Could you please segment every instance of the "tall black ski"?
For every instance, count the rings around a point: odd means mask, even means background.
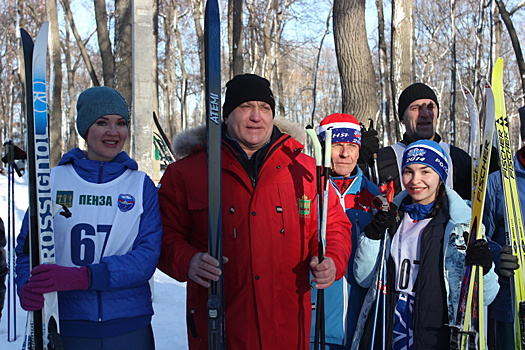
[[[205,9],[204,30],[205,64],[206,121],[207,139],[208,185],[208,248],[210,255],[219,261],[219,267],[222,271],[223,264],[222,253],[222,221],[221,198],[221,115],[220,111],[221,101],[220,23],[218,0],[207,0]],[[218,281],[210,281],[208,305],[208,349],[225,349],[223,278]]]
[[[48,30],[49,25],[47,21],[41,27],[33,48],[32,41],[29,35],[25,30],[21,29],[22,42],[24,53],[24,61],[26,77],[26,111],[28,140],[27,144],[29,180],[29,245],[31,269],[40,264],[51,264],[55,262],[55,252],[53,224],[53,205],[51,195],[48,126],[47,88],[46,77]],[[36,350],[61,349],[58,325],[58,303],[57,292],[44,294],[44,306],[41,310],[28,313],[29,324],[31,329],[28,347]]]

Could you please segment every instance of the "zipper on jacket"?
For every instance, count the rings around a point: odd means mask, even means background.
[[[103,313],[101,295],[101,291],[97,291],[97,295],[98,313],[98,321],[101,322],[102,322],[103,318]]]
[[[233,229],[233,238],[236,239],[237,237],[237,230],[235,226]],[[235,212],[235,208],[234,206],[230,207],[229,212],[229,213],[233,215]]]
[[[99,162],[99,166],[98,181],[99,184],[102,183],[103,177],[103,172],[104,162],[100,161],[102,162]]]

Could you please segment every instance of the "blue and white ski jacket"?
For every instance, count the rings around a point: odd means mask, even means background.
[[[503,187],[501,177],[501,171],[490,173],[488,180],[483,223],[485,225],[490,248],[492,252],[496,266],[498,267],[500,256],[500,251],[503,246],[507,244],[507,240],[505,224],[504,201]],[[510,280],[509,278],[499,276],[500,289],[496,298],[491,305],[492,309],[492,318],[499,321],[511,323],[514,322]],[[525,148],[522,148],[515,157],[514,162],[515,177],[517,183],[519,200],[520,200],[522,218],[525,218],[525,168],[522,163],[518,160],[518,154],[525,154]]]
[[[97,337],[113,336],[143,327],[150,323],[153,311],[149,281],[155,270],[159,258],[162,229],[158,202],[157,189],[148,176],[144,174],[142,183],[134,184],[143,188],[137,188],[137,193],[142,193],[142,205],[138,229],[133,242],[127,242],[128,248],[121,254],[110,255],[104,254],[93,263],[87,264],[90,274],[90,289],[83,291],[74,291],[58,292],[61,334],[68,336]],[[89,160],[81,149],[75,148],[64,155],[58,167],[70,165],[83,181],[96,184],[105,184],[138,169],[138,164],[124,152],[119,153],[112,162]],[[16,273],[16,282],[19,289],[28,281],[30,270],[28,248],[24,249],[28,232],[28,216],[26,212],[17,241],[16,252],[17,256]],[[127,205],[126,199],[118,197],[119,205]],[[93,210],[108,210],[103,205]],[[114,244],[119,245],[118,238]],[[87,235],[83,239],[90,239]],[[85,252],[81,257],[85,259]]]
[[[466,251],[465,232],[469,233],[471,214],[471,209],[455,191],[446,186],[447,203],[442,206],[449,210],[447,215],[442,208],[422,232],[420,267],[415,286],[416,296],[413,313],[414,321],[414,349],[436,348],[436,344],[441,343],[447,346],[450,338],[442,339],[436,336],[446,329],[445,323],[455,324],[461,286],[464,270],[464,263]],[[367,321],[369,317],[373,317],[377,293],[378,267],[380,263],[382,240],[373,240],[361,234],[354,262],[354,271],[357,282],[364,287],[370,287],[363,305],[352,344],[352,349],[358,349],[361,343],[371,343],[371,320]],[[386,315],[385,319],[387,348],[392,341],[393,311],[397,301],[395,289],[390,281],[394,278],[394,263],[390,256],[391,238],[386,234],[387,279]],[[484,290],[484,305],[488,305],[494,300],[499,288],[497,277],[493,267],[483,278]],[[407,191],[402,191],[393,201],[399,206],[408,195]],[[442,267],[437,262],[426,261],[425,257],[442,255]],[[376,336],[381,335],[383,320],[378,319]],[[436,309],[436,305],[441,305],[441,299],[446,302],[442,309]],[[443,318],[444,324],[435,324],[438,318]],[[439,270],[442,274],[442,279],[436,278]],[[444,296],[440,291],[442,287]]]
[[[327,344],[335,344],[345,346],[349,345],[352,339],[361,307],[368,289],[359,286],[355,280],[352,268],[357,244],[353,244],[347,270],[344,277],[336,281],[328,288],[324,290],[325,318],[325,338]],[[358,237],[371,220],[375,212],[373,200],[380,192],[378,187],[366,178],[360,168],[356,166],[357,174],[348,178],[352,181],[349,187],[342,194],[336,183],[344,177],[331,177],[331,184],[340,198],[340,202],[352,224],[352,242],[358,242]],[[313,307],[311,337],[311,342],[314,342],[316,313]],[[315,305],[317,298],[317,289],[312,288],[312,305]]]

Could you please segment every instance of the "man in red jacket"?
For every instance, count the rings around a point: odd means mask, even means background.
[[[159,269],[180,281],[187,281],[187,324],[190,349],[207,349],[207,304],[209,280],[224,279],[226,349],[308,349],[311,316],[309,271],[312,271],[316,288],[326,288],[344,275],[351,247],[350,224],[334,192],[330,195],[328,215],[326,257],[320,265],[317,256],[317,209],[314,159],[302,153],[304,146],[274,125],[275,103],[268,80],[252,74],[237,75],[228,83],[223,109],[224,123],[222,140],[222,231],[224,262],[223,272],[218,267],[218,261],[207,254],[207,179],[205,146],[197,142],[192,146],[185,141],[204,139],[180,135],[174,143],[175,153],[181,155],[180,148],[190,153],[168,167],[161,181],[159,195],[163,224],[163,239]]]

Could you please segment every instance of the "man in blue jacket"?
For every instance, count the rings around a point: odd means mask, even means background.
[[[376,196],[380,193],[379,188],[365,177],[361,169],[356,165],[361,145],[361,128],[359,123],[353,115],[336,113],[328,116],[322,120],[317,132],[323,141],[326,130],[332,128],[332,165],[330,177],[330,182],[338,195],[341,204],[352,224],[352,231],[351,242],[358,242],[359,235],[370,221],[375,211],[373,201]],[[360,287],[355,280],[352,267],[357,244],[353,243],[347,271],[344,277],[325,290],[325,327],[326,349],[349,349],[359,314],[367,289]],[[315,328],[315,309],[312,319],[311,342],[314,342]],[[312,294],[312,304],[314,307],[317,299],[317,292],[314,287]]]

